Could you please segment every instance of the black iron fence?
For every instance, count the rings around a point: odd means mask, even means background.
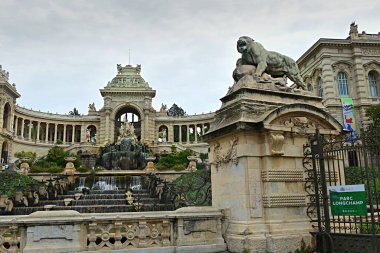
[[[304,146],[304,165],[307,174],[305,189],[309,197],[307,213],[316,231],[314,235],[316,239],[317,252],[380,252],[380,135],[373,131],[363,131],[357,136],[347,133],[340,136],[323,135],[317,130],[316,134],[310,138],[310,142]]]

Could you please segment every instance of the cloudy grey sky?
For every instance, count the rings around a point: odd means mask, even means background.
[[[236,51],[235,43],[239,36],[246,35],[253,37],[268,49],[280,52],[296,59],[320,38],[347,38],[350,22],[357,21],[359,28],[359,32],[376,33],[380,31],[379,15],[380,11],[380,0],[357,1],[339,0],[330,1],[269,0],[265,1],[251,0],[191,0],[187,1],[173,0],[153,0],[149,1],[129,0],[32,0],[0,0],[0,63],[10,74],[10,82],[15,83],[22,96],[18,101],[19,105],[37,110],[64,113],[68,113],[74,106],[82,113],[87,113],[89,103],[95,102],[97,109],[102,108],[103,102],[99,90],[116,75],[116,64],[128,65],[128,50],[131,49],[131,64],[142,64],[142,75],[157,92],[153,104],[157,111],[162,102],[170,107],[174,102],[179,105],[189,114],[214,111],[220,107],[220,99],[233,82],[231,75],[239,55]]]

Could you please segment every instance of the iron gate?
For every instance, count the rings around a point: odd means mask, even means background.
[[[361,131],[360,136],[354,136],[350,133],[341,136],[323,135],[317,130],[315,135],[310,138],[310,143],[304,146],[304,165],[307,175],[305,186],[309,201],[307,208],[307,214],[311,221],[316,232],[313,233],[316,243],[316,248],[317,252],[329,253],[332,252],[338,253],[343,252],[351,253],[380,252],[380,141],[380,136],[371,132],[367,132]],[[328,186],[351,185],[356,185],[365,184],[367,215],[359,216],[335,216],[331,213]]]

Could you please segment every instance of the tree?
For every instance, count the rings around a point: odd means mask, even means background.
[[[174,103],[171,107],[167,112],[167,115],[170,116],[185,116],[186,114],[186,112],[180,107]]]
[[[75,115],[73,116],[77,115],[80,115],[79,111],[74,107],[72,111],[69,112],[69,115]]]
[[[370,120],[372,121],[369,127],[375,127],[379,126],[380,120],[380,105],[376,105],[369,107],[366,111],[366,113]]]

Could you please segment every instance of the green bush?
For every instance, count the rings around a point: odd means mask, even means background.
[[[176,191],[182,193],[185,198],[187,202],[192,203],[197,206],[211,206],[211,174],[210,170],[201,170],[189,173],[181,175],[181,176],[172,182]]]
[[[76,168],[76,171],[83,173],[87,172],[92,171],[92,169],[88,167],[78,167],[80,168]]]
[[[157,170],[182,170],[186,168],[189,162],[187,158],[189,156],[193,155],[193,152],[190,150],[187,150],[183,151],[170,154],[164,157],[161,157],[158,163],[155,165]]]
[[[20,151],[22,152],[17,152],[15,153],[15,157],[20,158],[30,158],[31,160],[35,160],[37,156],[35,152],[27,151]]]
[[[13,196],[15,191],[20,191],[24,193],[22,194],[26,194],[30,189],[30,185],[39,185],[39,182],[36,180],[23,174],[21,174],[14,172],[9,172],[5,173],[1,173],[0,176],[0,188],[6,192],[8,196],[9,197]]]
[[[32,165],[29,171],[31,173],[62,173],[64,170],[64,168],[60,166],[53,162],[49,162],[45,160],[39,160]]]
[[[361,184],[365,184],[366,186],[366,191],[367,189],[367,172],[365,168],[361,167],[347,167],[344,169],[345,173],[345,181],[346,185]],[[367,168],[368,171],[370,179],[370,183],[371,191],[375,191],[380,192],[380,173],[379,168]]]

